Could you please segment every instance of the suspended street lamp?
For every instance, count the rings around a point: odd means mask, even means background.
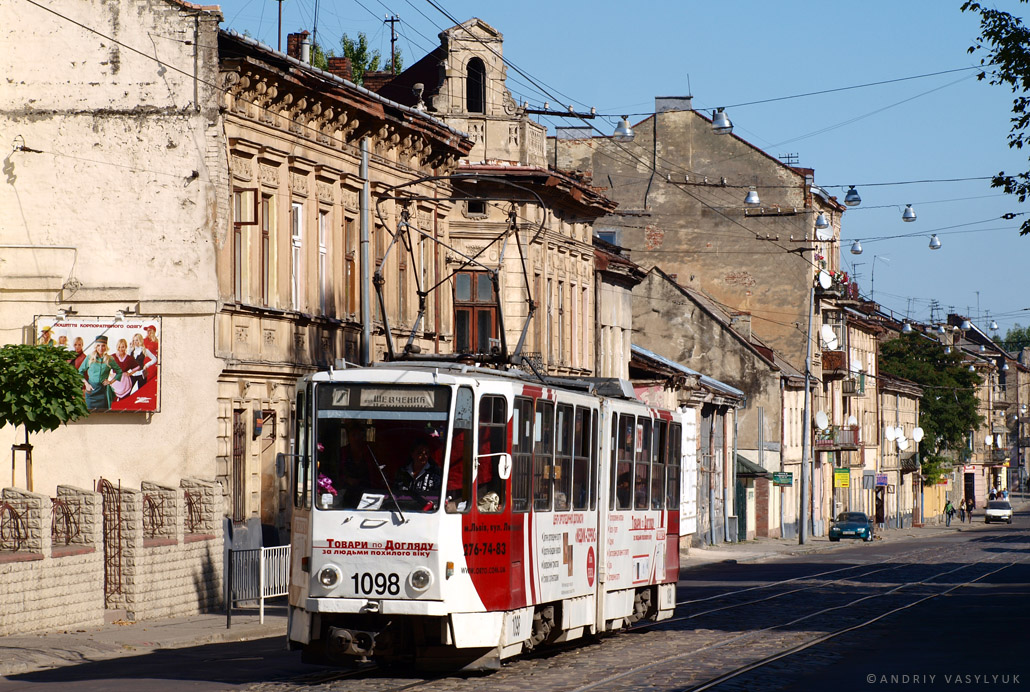
[[[744,203],[750,205],[756,205],[760,204],[760,199],[755,187],[752,186],[749,190],[745,198]]]
[[[712,128],[714,133],[720,135],[730,134],[732,132],[733,126],[727,114],[724,112],[724,108],[718,108],[713,115],[712,122]]]
[[[936,234],[933,234],[930,239],[929,248],[932,250],[937,250],[941,248],[942,244],[940,240]]]
[[[848,206],[858,206],[861,202],[861,198],[854,185],[851,185],[845,196],[844,203]]]
[[[815,223],[815,227],[818,229],[826,229],[830,227],[830,223],[825,214],[826,213],[820,212],[817,216]]]
[[[905,222],[912,222],[916,220],[916,214],[911,204],[907,204],[905,209],[902,215],[902,220]]]
[[[856,255],[861,255],[863,251],[863,248],[859,240],[856,240],[853,244],[850,250],[851,254]]]
[[[614,131],[613,138],[619,142],[631,142],[635,139],[635,134],[628,121],[628,116],[622,116],[622,118]]]

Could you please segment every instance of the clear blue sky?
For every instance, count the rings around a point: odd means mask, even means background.
[[[996,318],[1002,335],[1014,324],[1030,325],[1030,238],[1017,235],[1023,216],[1003,221],[1003,213],[1030,213],[1030,206],[989,187],[989,180],[900,184],[915,181],[989,177],[999,171],[1014,172],[1030,168],[1025,154],[1007,147],[1012,93],[974,78],[977,60],[966,52],[979,31],[978,16],[959,12],[960,0],[871,0],[863,3],[804,0],[699,2],[680,0],[630,3],[605,0],[494,2],[463,0],[432,0],[458,21],[478,16],[504,34],[504,56],[510,62],[508,84],[517,101],[596,109],[603,114],[635,113],[634,122],[653,110],[654,97],[693,94],[696,110],[727,106],[737,134],[773,155],[796,154],[798,165],[815,169],[816,182],[843,200],[847,185],[856,184],[864,202],[844,214],[842,261],[858,277],[861,291],[902,316],[928,322],[931,299],[939,302],[942,314],[953,311],[969,315],[984,329]],[[390,30],[383,17],[398,15],[399,47],[409,65],[438,44],[437,33],[453,23],[427,0],[319,0],[317,41],[339,53],[339,37],[364,32],[385,57],[389,55]],[[275,48],[279,4],[276,0],[225,0],[223,28],[246,33]],[[283,0],[283,34],[314,27],[315,0]],[[740,104],[946,71],[940,75],[762,104]],[[1001,0],[994,5],[1021,17],[1029,7],[1013,0]],[[911,224],[900,221],[905,204],[913,204],[919,218]],[[856,257],[849,252],[853,239],[861,239],[865,253]],[[927,248],[932,233],[938,233],[943,249]],[[594,122],[608,133],[614,120]]]

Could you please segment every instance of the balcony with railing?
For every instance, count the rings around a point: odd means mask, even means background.
[[[847,397],[863,396],[865,393],[865,374],[860,372],[857,376],[853,376],[843,380],[841,384],[842,386],[842,396]]]
[[[860,446],[860,426],[839,426],[833,425],[824,430],[815,432],[814,449],[818,451],[839,451],[858,450]]]

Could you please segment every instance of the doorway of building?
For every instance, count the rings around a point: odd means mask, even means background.
[[[974,507],[976,506],[975,489],[975,473],[964,473],[964,493],[963,498],[972,498],[974,502]]]

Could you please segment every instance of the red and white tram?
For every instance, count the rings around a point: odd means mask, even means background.
[[[679,521],[683,426],[678,413],[647,407],[621,381],[536,379],[523,373],[450,364],[411,362],[315,373],[299,381],[292,474],[293,509],[288,638],[290,648],[301,648],[313,659],[413,657],[421,667],[495,669],[503,660],[542,645],[621,628],[645,618],[660,620],[673,614],[679,567]]]

